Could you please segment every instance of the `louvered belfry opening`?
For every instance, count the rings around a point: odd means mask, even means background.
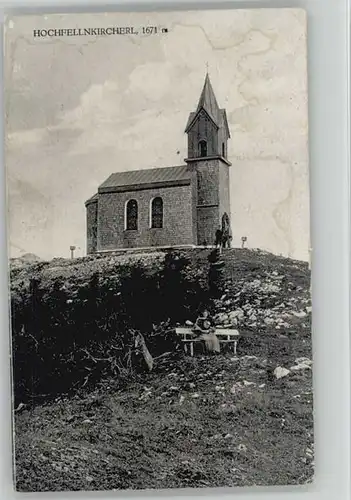
[[[207,155],[207,141],[203,140],[202,139],[199,143],[199,157],[206,157]]]

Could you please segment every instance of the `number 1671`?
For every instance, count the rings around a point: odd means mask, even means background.
[[[155,26],[147,26],[142,28],[142,33],[144,34],[148,34],[148,35],[152,34],[156,34],[157,32],[157,27]]]

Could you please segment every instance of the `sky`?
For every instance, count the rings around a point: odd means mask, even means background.
[[[231,137],[228,143],[228,157],[232,164],[230,172],[231,218],[234,246],[240,246],[242,236],[247,236],[247,246],[302,260],[309,259],[309,221],[308,138],[306,30],[305,12],[294,9],[255,9],[247,10],[150,13],[80,14],[14,17],[7,21],[5,63],[6,155],[9,255],[13,258],[29,251],[45,259],[70,256],[70,244],[77,247],[76,256],[86,255],[86,219],[84,202],[97,191],[97,187],[113,172],[183,164],[187,151],[187,137],[184,131],[189,113],[195,110],[203,86],[207,68],[220,107],[226,108]],[[33,29],[92,28],[113,26],[135,26],[139,35],[33,38]],[[142,26],[166,27],[168,32],[155,35],[140,35]]]

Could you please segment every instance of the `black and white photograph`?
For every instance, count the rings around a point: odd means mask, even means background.
[[[314,480],[313,381],[309,159],[308,145],[307,22],[305,10],[281,8],[129,13],[56,14],[7,17],[5,29],[5,141],[12,381],[14,485],[21,492],[203,488],[307,485]]]

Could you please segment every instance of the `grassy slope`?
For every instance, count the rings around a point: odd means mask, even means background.
[[[259,320],[255,329],[248,319],[239,327],[242,332],[255,335],[255,339],[243,339],[236,359],[225,353],[215,356],[184,358],[182,363],[157,368],[141,382],[132,382],[123,390],[116,388],[113,381],[105,381],[95,392],[60,401],[20,413],[16,418],[17,489],[25,491],[131,488],[206,487],[263,484],[300,484],[309,480],[313,475],[312,370],[299,371],[279,380],[270,377],[266,367],[284,366],[290,368],[301,355],[311,357],[310,322],[309,318],[291,318],[289,330],[276,329],[276,324],[266,325]],[[300,263],[261,253],[233,250],[226,254],[226,269],[231,286],[227,293],[232,310],[237,291],[246,283],[259,279],[264,282],[273,270],[285,276],[278,294],[269,295],[278,317],[281,303],[286,310],[299,310],[308,304],[309,273],[306,266]],[[77,275],[77,268],[84,275],[82,263],[65,261],[65,266],[56,266],[55,274]],[[192,259],[203,265],[207,252],[192,252]],[[84,270],[91,263],[107,268],[109,260],[85,261]],[[50,264],[45,271],[50,279]],[[257,313],[262,312],[258,304]]]

